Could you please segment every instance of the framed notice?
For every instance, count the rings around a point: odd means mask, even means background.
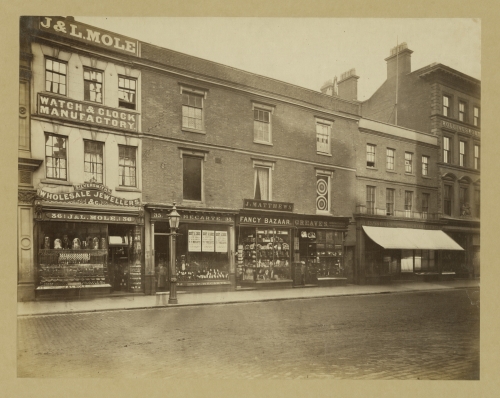
[[[227,236],[227,231],[215,231],[215,251],[223,253],[227,252],[227,247],[228,243]]]
[[[201,230],[189,230],[188,233],[188,251],[191,252],[201,252]]]
[[[215,231],[207,231],[203,230],[202,233],[202,252],[214,252],[215,250],[214,245],[214,241]]]

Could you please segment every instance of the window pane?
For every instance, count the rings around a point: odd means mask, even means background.
[[[183,156],[183,198],[189,200],[194,200],[201,201],[201,175],[202,159],[188,156]]]

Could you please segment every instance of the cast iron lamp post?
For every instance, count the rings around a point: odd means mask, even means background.
[[[177,279],[176,276],[176,238],[177,234],[176,232],[179,226],[180,216],[176,209],[175,202],[173,202],[173,206],[172,210],[169,215],[169,224],[171,232],[170,235],[170,272],[171,276],[170,281],[170,287],[169,304],[178,304],[176,288]]]

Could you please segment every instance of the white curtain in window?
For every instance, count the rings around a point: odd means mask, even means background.
[[[413,251],[404,249],[402,250],[401,265],[401,272],[413,272]]]
[[[255,192],[255,198],[262,200],[269,200],[269,169],[265,168],[259,168],[256,168],[257,174]]]

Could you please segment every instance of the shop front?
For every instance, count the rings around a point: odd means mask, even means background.
[[[244,209],[239,213],[237,224],[237,284],[243,288],[267,289],[292,287],[293,235],[293,219],[291,214],[284,214],[276,212],[266,212]]]
[[[35,204],[36,279],[35,298],[80,297],[125,293],[143,293],[143,268],[141,244],[142,240],[143,212],[140,207],[140,201],[130,201],[130,206],[113,206],[91,203],[87,200],[82,200],[77,204],[63,199],[69,198],[69,194],[57,194],[52,201],[47,201],[46,191],[41,190]],[[92,190],[85,190],[92,197],[100,191]]]
[[[261,289],[309,286],[324,286],[341,285],[346,283],[346,276],[344,258],[344,243],[349,221],[349,217],[336,217],[325,215],[310,215],[293,213],[293,203],[276,202],[246,199],[237,219],[237,282],[240,287]]]
[[[444,266],[444,259],[452,253],[458,253],[463,252],[463,248],[442,231],[442,224],[436,221],[422,222],[414,221],[387,220],[379,221],[357,216],[356,221],[356,263],[355,278],[357,283],[364,284],[385,283],[394,280],[420,280],[449,279],[455,275]]]
[[[326,286],[345,285],[347,282],[347,276],[344,245],[349,221],[349,217],[318,216],[320,215],[302,215],[294,214],[294,234],[295,263],[300,262],[300,278],[298,275],[299,272],[296,266],[295,273],[295,285],[311,285]]]
[[[178,291],[193,291],[197,292],[234,290],[235,286],[234,245],[234,232],[235,212],[192,209],[180,207],[176,207],[180,217],[179,227],[175,237],[175,268]],[[169,291],[172,278],[170,237],[172,232],[169,225],[169,216],[172,206],[146,204],[149,215],[149,229],[147,246],[150,251],[150,268],[153,276],[147,293],[152,294],[163,291]]]
[[[480,276],[480,225],[478,221],[463,219],[459,220],[455,219],[447,219],[447,223],[443,230],[451,238],[457,242],[460,246],[464,248],[464,251],[447,253],[443,259],[443,268],[451,272],[455,273],[457,277],[464,278],[476,278]]]

